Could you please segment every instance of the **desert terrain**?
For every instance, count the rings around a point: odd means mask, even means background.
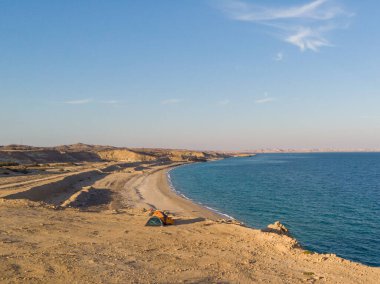
[[[135,149],[78,144],[51,148],[41,148],[13,145],[0,148],[0,283],[211,283],[377,283],[380,278],[380,269],[348,261],[331,254],[319,254],[304,250],[281,224],[273,224],[262,230],[247,227],[235,220],[226,220],[221,216],[177,195],[170,189],[167,179],[167,171],[173,167],[193,162],[200,162],[249,154],[156,149]],[[168,210],[175,219],[175,225],[162,227],[145,227],[150,208]]]

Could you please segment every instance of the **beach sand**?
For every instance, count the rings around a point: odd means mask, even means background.
[[[380,278],[380,268],[372,268],[331,255],[311,253],[302,249],[293,238],[275,231],[268,232],[222,221],[220,215],[179,196],[170,189],[167,178],[167,170],[180,164],[115,164],[109,165],[97,165],[66,177],[58,176],[54,179],[36,181],[17,186],[14,179],[9,187],[2,183],[0,206],[0,283],[197,283],[377,283]],[[177,225],[162,227],[145,227],[149,208],[168,210],[173,213]]]

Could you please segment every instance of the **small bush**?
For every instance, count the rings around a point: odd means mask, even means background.
[[[14,166],[18,166],[19,164],[20,163],[12,162],[0,162],[0,167]]]
[[[16,173],[28,174],[30,172],[28,170],[24,169],[8,169]]]

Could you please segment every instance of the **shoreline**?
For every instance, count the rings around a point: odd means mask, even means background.
[[[9,283],[27,282],[31,283],[70,282],[96,283],[100,282],[127,283],[294,283],[376,283],[380,276],[380,269],[343,259],[334,255],[313,253],[302,249],[295,240],[277,228],[270,230],[263,230],[242,226],[235,222],[220,221],[221,215],[180,195],[171,189],[167,175],[171,168],[185,163],[157,164],[146,163],[125,168],[116,167],[108,172],[94,176],[84,184],[80,175],[70,186],[64,182],[45,184],[43,197],[33,194],[38,188],[26,190],[20,197],[0,200],[0,282]],[[175,226],[145,227],[149,216],[147,208],[157,208],[174,213]],[[70,206],[63,207],[61,201],[66,195],[64,190],[61,197],[55,195],[61,186],[67,189],[72,186]],[[51,197],[45,196],[49,190]]]
[[[213,211],[197,203],[192,200],[181,195],[171,187],[168,177],[168,172],[175,167],[186,165],[186,163],[183,163],[175,165],[171,165],[146,174],[146,175],[142,177],[137,188],[138,193],[141,195],[141,202],[137,202],[137,207],[143,207],[147,205],[156,209],[167,210],[176,216],[185,217],[195,217],[207,219],[215,221],[224,217],[223,215]]]
[[[166,174],[169,188],[177,195],[182,198],[191,202],[195,205],[200,206],[207,210],[211,211],[211,212],[216,214],[222,218],[226,218],[229,220],[240,221],[235,218],[234,217],[222,212],[217,209],[213,208],[201,203],[194,200],[188,197],[180,191],[176,189],[172,182],[172,178],[171,177],[170,172],[176,168],[188,165],[189,164],[182,164],[184,165],[179,165],[167,170],[166,169]]]
[[[209,212],[219,217],[219,219],[224,219],[227,217],[228,220],[232,220],[243,225],[245,227],[249,229],[256,230],[260,230],[262,231],[267,229],[262,227],[262,229],[247,225],[242,221],[231,216],[223,213],[216,209],[209,207],[206,205],[196,201],[188,197],[180,191],[175,188],[172,182],[170,172],[178,167],[186,166],[191,164],[182,164],[171,168],[163,170],[166,174],[167,178],[167,185],[173,194],[182,199],[187,202],[189,202],[196,208],[200,207]],[[319,254],[323,255],[328,254],[336,254],[333,252],[325,252],[311,251],[303,246],[300,245],[300,248],[305,251],[310,252],[314,254]],[[376,266],[372,266],[361,262],[352,260],[340,256],[336,256],[338,257],[351,262],[370,267],[376,268],[380,268],[380,267]],[[288,235],[293,239],[298,242],[296,238],[291,235]],[[211,220],[215,221],[215,218],[211,218]],[[273,220],[274,223],[277,220]]]

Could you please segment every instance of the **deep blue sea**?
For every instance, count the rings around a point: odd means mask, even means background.
[[[373,266],[380,266],[380,153],[312,153],[310,154],[261,154],[248,158],[233,158],[213,162],[192,164],[173,169],[170,173],[172,183],[176,190],[195,201],[229,215],[253,227],[262,228],[278,220],[284,224],[306,249],[323,253],[334,253],[345,258]]]

